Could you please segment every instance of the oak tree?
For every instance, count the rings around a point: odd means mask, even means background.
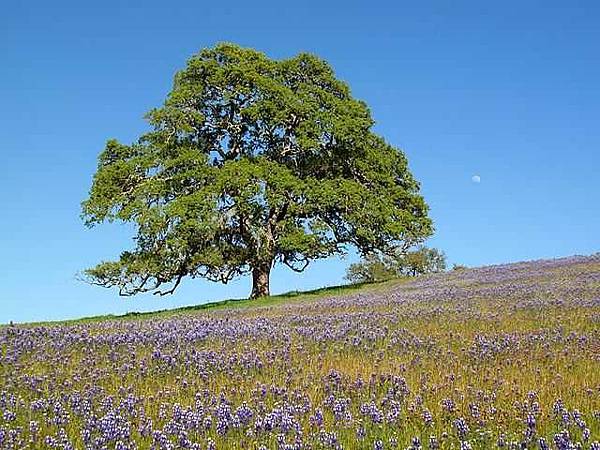
[[[270,271],[277,262],[301,273],[311,261],[346,252],[353,245],[362,255],[424,240],[433,231],[426,204],[419,192],[419,184],[409,171],[405,155],[372,131],[374,122],[365,103],[353,98],[346,83],[337,79],[331,67],[319,57],[304,53],[288,59],[274,60],[255,50],[225,43],[198,52],[176,76],[172,90],[162,106],[147,113],[150,129],[131,145],[109,140],[99,158],[89,196],[82,204],[83,218],[88,226],[116,220],[135,224],[134,248],[123,252],[118,260],[105,262],[85,271],[88,281],[106,287],[118,287],[121,296],[151,291],[161,295],[174,292],[184,277],[200,277],[225,283],[246,273],[252,273],[252,298],[268,295]]]

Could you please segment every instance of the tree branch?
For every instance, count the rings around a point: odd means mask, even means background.
[[[170,295],[174,293],[174,292],[177,288],[185,275],[185,273],[181,272],[180,274],[179,272],[177,279],[172,288],[166,291],[161,291],[159,290],[153,293],[153,295],[157,295],[161,296]]]
[[[310,262],[309,258],[304,257],[300,259],[296,259],[290,260],[289,259],[286,254],[285,256],[284,254],[282,261],[282,262],[292,270],[298,273],[300,273],[304,271],[308,266]],[[294,266],[294,263],[298,263],[296,262],[301,262],[303,266],[299,267]]]

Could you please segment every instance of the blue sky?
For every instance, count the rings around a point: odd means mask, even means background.
[[[131,228],[116,224],[86,230],[80,219],[80,202],[86,197],[98,155],[108,137],[130,142],[146,129],[142,114],[163,101],[175,73],[196,50],[227,40],[259,49],[278,59],[304,51],[313,52],[328,60],[355,95],[370,104],[378,132],[405,151],[430,207],[438,231],[430,243],[446,251],[449,261],[472,266],[600,251],[600,127],[600,3],[592,1],[420,2],[389,1],[205,2],[189,1],[8,2],[0,15],[0,147],[2,203],[0,217],[0,322],[54,319],[165,308],[249,294],[250,282],[247,278],[226,286],[189,279],[174,297],[121,299],[115,292],[77,282],[75,273],[103,259],[111,259],[130,244]],[[302,276],[280,267],[271,275],[274,293],[341,283],[350,258],[316,262]],[[480,183],[471,180],[477,173]]]

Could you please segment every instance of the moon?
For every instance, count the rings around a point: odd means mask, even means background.
[[[473,183],[480,183],[481,181],[481,177],[478,175],[473,175],[471,179]]]

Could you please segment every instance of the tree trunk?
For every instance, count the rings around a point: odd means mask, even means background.
[[[251,295],[250,298],[254,299],[271,295],[270,294],[269,287],[269,280],[271,267],[271,263],[260,263],[255,266],[252,271],[252,278],[253,282]]]

